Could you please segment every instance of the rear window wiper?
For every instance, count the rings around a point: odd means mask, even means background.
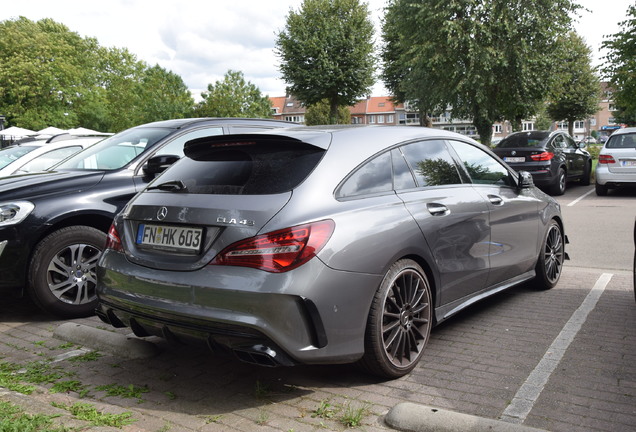
[[[187,189],[186,185],[182,181],[178,180],[174,180],[151,186],[146,190],[155,190],[157,189],[165,191],[183,191]]]

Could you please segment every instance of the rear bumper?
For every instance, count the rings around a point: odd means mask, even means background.
[[[252,269],[226,266],[208,266],[192,272],[165,271],[147,268],[128,262],[123,254],[106,250],[96,271],[98,275],[99,317],[115,326],[127,326],[140,336],[154,335],[187,343],[203,343],[216,350],[220,349],[232,351],[242,360],[256,355],[258,360],[250,362],[268,365],[306,363],[348,363],[359,359],[364,351],[364,335],[368,313],[374,293],[381,281],[381,276],[337,271],[331,269],[315,258],[306,264],[290,272],[275,274]]]
[[[605,186],[609,187],[632,186],[632,187],[636,186],[636,173],[628,173],[622,174],[611,172],[607,166],[599,164],[596,169],[595,173],[595,177],[596,183]]]

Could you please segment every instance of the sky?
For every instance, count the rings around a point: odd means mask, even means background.
[[[18,0],[3,3],[0,9],[0,21],[23,16],[33,21],[50,18],[65,25],[82,36],[96,38],[101,46],[125,48],[150,65],[156,64],[181,76],[196,100],[200,100],[200,94],[207,86],[221,80],[229,69],[243,72],[246,80],[256,85],[265,96],[284,96],[286,84],[280,77],[279,60],[274,51],[276,35],[283,30],[290,9],[298,10],[302,0],[236,0],[227,2],[203,0]],[[605,37],[621,30],[618,23],[624,20],[627,9],[635,0],[577,0],[589,11],[583,11],[575,24],[575,29],[585,40],[592,50],[594,65],[600,65],[602,60],[601,43]],[[380,42],[380,24],[386,0],[366,0],[376,27],[375,41]],[[386,96],[387,92],[379,81],[372,91],[372,96]]]

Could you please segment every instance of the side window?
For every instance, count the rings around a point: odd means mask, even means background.
[[[398,148],[391,151],[393,167],[393,177],[394,189],[401,190],[414,188],[417,186],[413,175],[402,153]]]
[[[482,150],[474,146],[467,143],[456,141],[450,141],[451,145],[464,165],[467,172],[474,184],[487,184],[513,186],[515,184],[508,170],[498,161],[489,154]]]
[[[56,149],[41,155],[21,167],[18,171],[26,173],[29,172],[41,171],[49,168],[58,162],[76,153],[83,148],[80,146],[71,146],[58,149]]]
[[[356,196],[389,192],[393,191],[392,176],[392,169],[391,154],[387,152],[367,162],[353,173],[342,185],[336,194],[338,198],[344,198]]]
[[[401,150],[416,178],[419,187],[458,184],[462,183],[456,164],[449,152],[444,141],[434,140],[424,141],[404,145]]]
[[[563,135],[562,135],[558,134],[560,135],[556,135],[553,141],[553,145],[555,149],[562,149],[566,147],[566,144]]]
[[[222,127],[215,127],[213,128],[199,129],[185,134],[178,137],[157,151],[154,155],[175,155],[180,157],[184,156],[183,148],[185,143],[190,140],[203,137],[219,135],[223,134],[223,130]]]

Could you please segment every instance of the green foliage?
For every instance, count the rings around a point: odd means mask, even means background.
[[[330,116],[330,107],[328,99],[323,99],[315,104],[307,107],[305,114],[305,124],[309,126],[314,125],[323,125],[332,123]],[[336,124],[351,124],[351,114],[348,106],[339,106]]]
[[[55,426],[51,420],[57,416],[42,415],[42,414],[31,415],[26,413],[20,408],[8,402],[0,401],[0,432],[67,432],[72,430],[62,426]]]
[[[195,114],[200,117],[233,117],[270,118],[272,114],[272,107],[269,97],[262,95],[257,86],[245,80],[243,73],[239,71],[228,70],[224,77],[223,81],[218,81],[214,84],[208,84],[207,91],[202,93],[203,100],[196,106]]]
[[[329,100],[330,112],[330,123],[335,123],[338,115],[338,107],[352,105],[359,99],[367,95],[374,82],[375,59],[373,55],[373,26],[367,4],[356,0],[304,0],[298,11],[290,11],[287,17],[285,29],[277,35],[276,52],[281,59],[280,70],[283,78],[288,85],[288,92],[309,107],[325,99]]]
[[[613,114],[618,123],[624,123],[630,126],[636,126],[636,4],[631,4],[626,13],[627,19],[620,23],[621,30],[604,41],[602,46],[609,51],[605,59],[606,65],[603,69],[603,73],[609,80],[613,88],[614,103],[617,109]]]
[[[591,65],[591,51],[582,38],[574,32],[570,32],[565,38],[561,39],[559,44],[561,51],[559,57],[561,61],[555,69],[555,81],[550,100],[547,105],[546,110],[553,121],[568,121],[569,134],[573,136],[574,121],[588,118],[598,111],[601,94],[600,82]]]
[[[121,428],[122,427],[133,423],[137,420],[131,419],[132,415],[130,412],[126,412],[119,414],[108,414],[98,411],[93,405],[79,402],[72,405],[67,405],[56,403],[51,404],[54,406],[68,411],[75,417],[80,420],[88,421],[92,426],[108,426]]]
[[[578,9],[578,5],[569,0],[549,0],[538,2],[511,2],[507,0],[392,0],[388,6],[383,28],[384,47],[382,54],[384,65],[383,78],[387,87],[401,100],[415,102],[421,112],[432,112],[451,107],[454,118],[472,118],[483,143],[490,144],[493,122],[505,119],[515,121],[532,116],[549,92],[554,68],[558,61],[554,40],[568,32],[571,27],[570,14]]]
[[[63,25],[50,19],[45,19],[35,22],[21,16],[15,20],[0,21],[0,113],[6,116],[8,126],[14,125],[36,130],[51,126],[66,129],[81,126],[102,131],[115,132],[145,122],[190,116],[194,102],[188,90],[180,77],[157,66],[149,67],[125,49],[101,47],[94,38],[83,38]]]
[[[143,402],[142,398],[142,394],[149,392],[148,386],[140,387],[131,384],[127,386],[123,386],[118,384],[110,384],[108,385],[103,385],[95,387],[95,390],[107,392],[106,393],[107,396],[115,396],[125,398],[137,398],[139,403]]]

